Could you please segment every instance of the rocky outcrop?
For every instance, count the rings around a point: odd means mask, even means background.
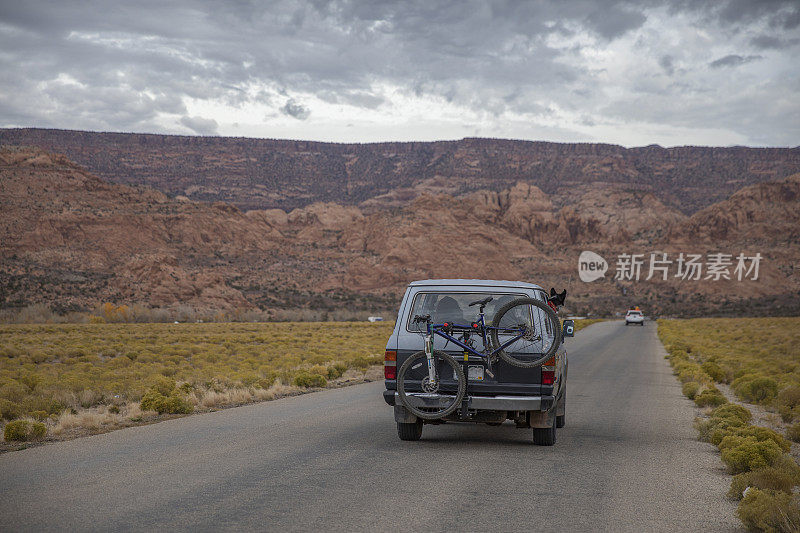
[[[671,231],[672,240],[688,242],[711,242],[721,240],[748,240],[757,242],[772,241],[800,242],[800,174],[795,174],[782,180],[760,184],[742,189],[723,202],[713,205],[695,214],[683,224]]]
[[[234,255],[265,253],[280,245],[282,237],[269,223],[256,217],[243,215],[236,207],[222,203],[210,205],[172,201],[158,191],[106,183],[59,156],[34,150],[0,150],[0,175],[3,185],[0,195],[0,205],[3,215],[0,225],[0,250],[4,259],[16,258],[16,269],[24,271],[34,267],[53,272],[63,272],[69,280],[69,272],[91,272],[94,278],[107,280],[95,294],[70,295],[70,299],[88,303],[106,298],[129,298],[133,301],[171,305],[190,300],[199,306],[226,308],[248,305],[247,301],[225,282],[226,276],[208,270],[219,258]]]
[[[664,204],[653,191],[605,182],[576,185],[564,193],[550,193],[522,179],[505,188],[471,190],[467,182],[440,174],[405,189],[409,197],[398,194],[358,206],[316,201],[288,212],[281,209],[255,209],[244,212],[234,205],[173,198],[149,188],[107,183],[61,156],[34,149],[3,149],[0,158],[0,308],[43,302],[61,309],[87,309],[102,301],[163,306],[189,305],[199,309],[224,309],[314,306],[393,306],[408,281],[423,278],[459,277],[528,280],[568,289],[573,312],[610,311],[635,299],[651,306],[649,312],[726,312],[741,309],[787,314],[799,306],[794,296],[800,289],[796,266],[800,252],[800,176],[744,188],[727,199],[689,217]],[[690,284],[674,278],[637,284],[614,280],[614,258],[621,253],[655,253],[761,252],[765,259],[758,282],[748,283],[731,280]],[[611,269],[606,278],[589,285],[576,281],[577,256],[587,248],[608,259]],[[472,151],[481,144],[475,139],[459,149],[458,158],[473,154],[469,165],[482,164]],[[387,158],[415,152],[419,147],[385,145]],[[605,167],[628,169],[615,158],[590,171],[597,174]],[[580,149],[608,157],[605,146]],[[507,145],[513,158],[516,144]]]
[[[624,243],[633,240],[656,240],[668,232],[670,228],[685,220],[686,216],[674,209],[667,207],[650,192],[611,184],[596,183],[584,188],[576,202],[561,209],[559,216],[560,237],[571,243],[607,242]]]
[[[224,201],[243,210],[279,208],[288,212],[318,202],[361,206],[363,210],[399,208],[424,193],[457,196],[480,190],[505,191],[521,181],[568,200],[575,187],[598,182],[611,183],[650,191],[661,202],[688,215],[723,199],[744,186],[779,179],[800,171],[800,148],[690,147],[663,148],[658,146],[631,148],[605,144],[536,142],[469,138],[456,141],[352,144],[218,137],[200,137],[30,129],[0,129],[0,145],[34,146],[65,155],[105,181],[129,185],[146,185],[173,197],[180,196],[202,202]]]

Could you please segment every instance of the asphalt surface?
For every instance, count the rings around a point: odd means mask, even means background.
[[[360,385],[195,416],[0,455],[0,530],[169,530],[548,531],[730,531],[739,529],[732,504],[723,497],[730,484],[713,446],[696,441],[692,423],[695,411],[669,370],[652,323],[639,327],[610,322],[593,325],[568,341],[569,362],[567,420],[554,447],[532,446],[530,430],[516,429],[510,422],[499,427],[465,424],[426,426],[420,442],[401,442],[397,437],[391,409],[381,400],[382,383]]]

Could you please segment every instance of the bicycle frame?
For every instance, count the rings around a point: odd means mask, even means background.
[[[481,310],[477,323],[482,337],[484,347],[489,346],[487,335],[488,331],[493,330],[503,331],[505,333],[518,333],[491,352],[480,352],[441,329],[453,327],[466,331],[475,331],[471,324],[467,325],[451,323],[432,324],[429,319],[426,323],[427,329],[425,337],[424,348],[428,364],[429,378],[432,382],[436,380],[432,357],[434,335],[437,335],[458,346],[467,353],[475,356],[480,360],[486,363],[488,374],[492,376],[492,369],[491,358],[495,355],[521,338],[527,333],[527,327],[517,328],[500,328],[485,325],[484,314]]]

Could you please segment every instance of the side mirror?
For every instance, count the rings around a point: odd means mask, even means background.
[[[565,319],[563,322],[563,338],[570,337],[574,337],[574,320],[570,319]]]

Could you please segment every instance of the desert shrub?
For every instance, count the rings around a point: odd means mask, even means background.
[[[677,351],[682,351],[686,353],[690,353],[692,351],[691,347],[687,342],[683,340],[677,339],[670,344],[667,349],[671,353]]]
[[[353,359],[352,366],[360,370],[365,370],[370,366],[379,364],[383,362],[383,355],[379,356],[359,356]]]
[[[726,374],[724,370],[715,362],[709,361],[705,361],[701,366],[702,370],[708,375],[716,382],[726,382]]]
[[[347,364],[341,363],[336,363],[328,367],[327,371],[329,380],[332,380],[340,378],[348,368]]]
[[[154,389],[150,389],[143,397],[141,403],[141,408],[144,410],[156,411],[160,414],[187,414],[193,412],[193,405],[175,391],[171,394],[167,396],[161,394]]]
[[[748,409],[742,406],[735,404],[726,404],[715,409],[711,412],[711,416],[716,418],[737,419],[743,422],[747,422],[752,419],[752,415]]]
[[[0,386],[0,398],[9,400],[13,402],[20,402],[28,393],[27,387],[18,381],[13,379],[10,379],[1,385]]]
[[[714,407],[720,406],[728,402],[726,399],[718,389],[714,388],[709,388],[704,390],[693,399],[698,407],[705,407],[709,406]]]
[[[325,366],[320,364],[316,364],[311,367],[308,372],[311,374],[316,374],[326,376],[328,373],[328,368]]]
[[[800,421],[791,426],[787,430],[787,437],[791,440],[795,442],[800,442]]]
[[[796,385],[792,385],[783,389],[777,394],[776,403],[780,414],[785,422],[789,422],[800,416],[800,386]]]
[[[701,385],[695,381],[689,381],[684,383],[682,389],[683,394],[690,399],[694,399]]]
[[[709,441],[715,445],[719,445],[726,436],[753,437],[760,442],[768,440],[774,441],[783,452],[788,452],[791,447],[790,443],[781,435],[773,430],[765,427],[746,425],[741,426],[729,426],[724,428],[720,427],[716,428],[711,434]]]
[[[800,405],[793,408],[790,408],[786,406],[778,405],[778,411],[780,415],[784,422],[791,422],[796,420],[800,420]]]
[[[7,423],[4,428],[4,438],[6,442],[15,441],[27,441],[40,440],[44,438],[46,434],[46,425],[40,422],[34,422],[27,420],[14,420]]]
[[[0,418],[7,420],[12,420],[19,417],[23,415],[23,410],[20,405],[16,403],[9,400],[4,399],[0,399]]]
[[[668,358],[675,362],[682,361],[680,360],[687,361],[689,360],[688,354],[685,350],[679,349],[669,349],[668,352]]]
[[[151,388],[160,394],[164,396],[168,396],[174,392],[176,388],[176,384],[175,380],[164,376],[157,376],[154,382],[151,386]]]
[[[704,382],[708,382],[709,378],[704,373],[697,364],[691,364],[687,365],[683,365],[676,367],[678,380],[682,383],[686,383],[690,381]]]
[[[730,435],[723,438],[718,446],[721,452],[721,457],[731,473],[735,474],[771,466],[782,456],[782,450],[773,440],[758,441],[754,436],[740,436]]]
[[[708,419],[696,419],[695,426],[699,433],[700,440],[710,442],[713,435],[719,432],[723,432],[723,436],[727,435],[728,428],[745,426],[752,416],[749,410],[739,405],[728,403],[714,409]]]
[[[748,528],[755,531],[795,532],[800,530],[800,502],[797,497],[781,491],[763,490],[756,488],[751,488],[739,504],[737,511],[737,515]]]
[[[325,377],[321,375],[317,374],[312,374],[303,372],[294,377],[294,386],[310,388],[315,387],[324,387],[327,385],[327,381]]]
[[[734,380],[732,386],[737,395],[744,400],[753,403],[760,403],[775,397],[778,391],[778,384],[774,379],[763,376],[751,374],[746,374]]]
[[[791,494],[794,487],[800,484],[800,468],[790,456],[784,455],[772,466],[734,475],[728,495],[729,499],[742,500],[744,490],[748,487],[781,491]]]
[[[84,408],[89,408],[100,404],[104,400],[104,396],[102,393],[89,389],[85,389],[80,391],[77,395],[77,400],[80,406]]]
[[[144,410],[156,411],[160,414],[187,414],[193,412],[193,405],[186,400],[182,395],[184,391],[177,389],[175,380],[161,376],[157,376],[155,382],[142,398],[140,407]]]
[[[276,379],[276,375],[269,375],[258,380],[255,384],[255,386],[264,389],[268,389],[275,383]]]
[[[159,409],[155,409],[160,413],[179,414],[187,414],[192,412],[195,407],[185,399],[175,394],[172,395],[168,396],[163,399]]]

